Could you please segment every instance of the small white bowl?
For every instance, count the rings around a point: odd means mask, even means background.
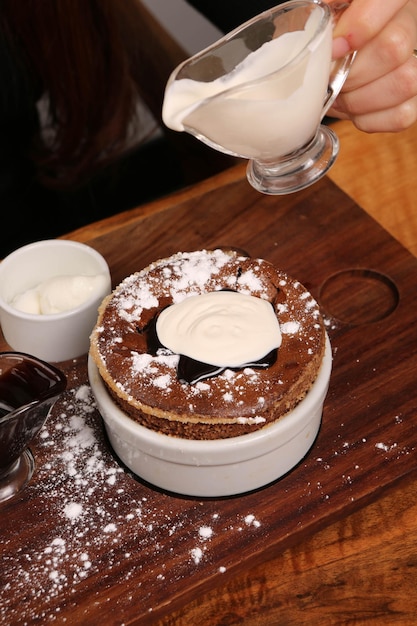
[[[35,242],[22,247],[9,254],[0,264],[0,322],[5,340],[13,350],[27,353],[48,362],[60,362],[77,357],[89,351],[89,337],[96,321],[98,307],[103,299],[111,290],[111,279],[108,265],[102,255],[89,246],[74,241],[53,239]],[[84,275],[88,276],[103,275],[103,280],[100,289],[93,292],[81,305],[61,313],[43,314],[22,312],[11,305],[14,298],[30,289],[34,288],[44,281],[61,275],[68,276]]]
[[[270,426],[252,433],[228,439],[204,441],[171,437],[146,428],[128,417],[115,403],[107,391],[91,356],[88,363],[89,380],[112,447],[123,463],[138,476],[162,489],[184,495],[202,497],[218,497],[236,495],[262,487],[283,476],[301,461],[313,444],[320,427],[324,400],[328,389],[332,363],[330,340],[326,337],[326,351],[318,377],[307,395],[294,410]]]

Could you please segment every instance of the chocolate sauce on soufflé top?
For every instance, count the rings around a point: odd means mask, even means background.
[[[246,257],[235,252],[219,250],[181,253],[156,261],[146,268],[126,278],[101,305],[97,322],[91,337],[91,355],[111,396],[127,415],[145,426],[162,433],[192,439],[219,439],[248,433],[271,424],[294,408],[307,393],[317,376],[324,355],[325,331],[318,305],[309,292],[297,281],[265,260]]]

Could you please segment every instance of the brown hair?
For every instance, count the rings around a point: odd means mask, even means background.
[[[98,168],[117,157],[125,148],[125,140],[134,119],[139,127],[142,121],[135,116],[139,94],[147,98],[146,90],[142,86],[149,73],[143,67],[144,62],[142,51],[146,48],[141,43],[145,36],[139,0],[0,0],[0,22],[10,47],[23,62],[25,74],[39,94],[47,93],[49,102],[49,116],[54,131],[52,145],[46,145],[40,134],[33,138],[31,152],[40,172],[39,176],[48,186],[63,187],[82,182]]]

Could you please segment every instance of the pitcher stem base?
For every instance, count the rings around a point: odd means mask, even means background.
[[[256,190],[269,195],[283,195],[299,191],[315,183],[326,174],[335,161],[339,151],[339,140],[333,130],[321,124],[313,141],[308,144],[305,149],[296,153],[292,158],[276,164],[267,164],[253,160],[249,161],[247,168],[247,178],[249,182]]]

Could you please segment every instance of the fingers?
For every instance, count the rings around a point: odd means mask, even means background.
[[[409,10],[402,10],[380,33],[358,52],[345,86],[345,91],[351,91],[389,74],[404,65],[408,65],[412,58],[413,48],[417,46],[417,25],[416,18],[409,14]],[[409,69],[414,70],[414,62]]]
[[[328,115],[351,119],[358,128],[368,132],[402,131],[417,121],[417,60],[412,52],[417,46],[417,0],[386,0],[382,3],[378,0],[354,0],[350,6],[341,17],[334,33],[344,33],[347,39],[335,38],[334,47],[345,41],[358,50],[356,57],[342,90]]]
[[[344,38],[348,43],[351,50],[359,50],[377,35],[393,18],[399,11],[407,5],[408,0],[353,0],[352,3],[340,17],[334,31],[334,38]]]
[[[417,120],[417,101],[414,99],[408,102],[403,103],[398,107],[375,113],[365,114],[353,117],[347,115],[338,111],[330,110],[328,114],[336,118],[343,119],[350,119],[358,129],[368,133],[391,132],[401,132],[412,126]]]
[[[328,114],[343,118],[350,118],[359,129],[368,132],[396,132],[404,130],[417,121],[417,59],[411,55],[408,61],[387,75],[354,90],[341,93],[334,104],[333,108]]]

